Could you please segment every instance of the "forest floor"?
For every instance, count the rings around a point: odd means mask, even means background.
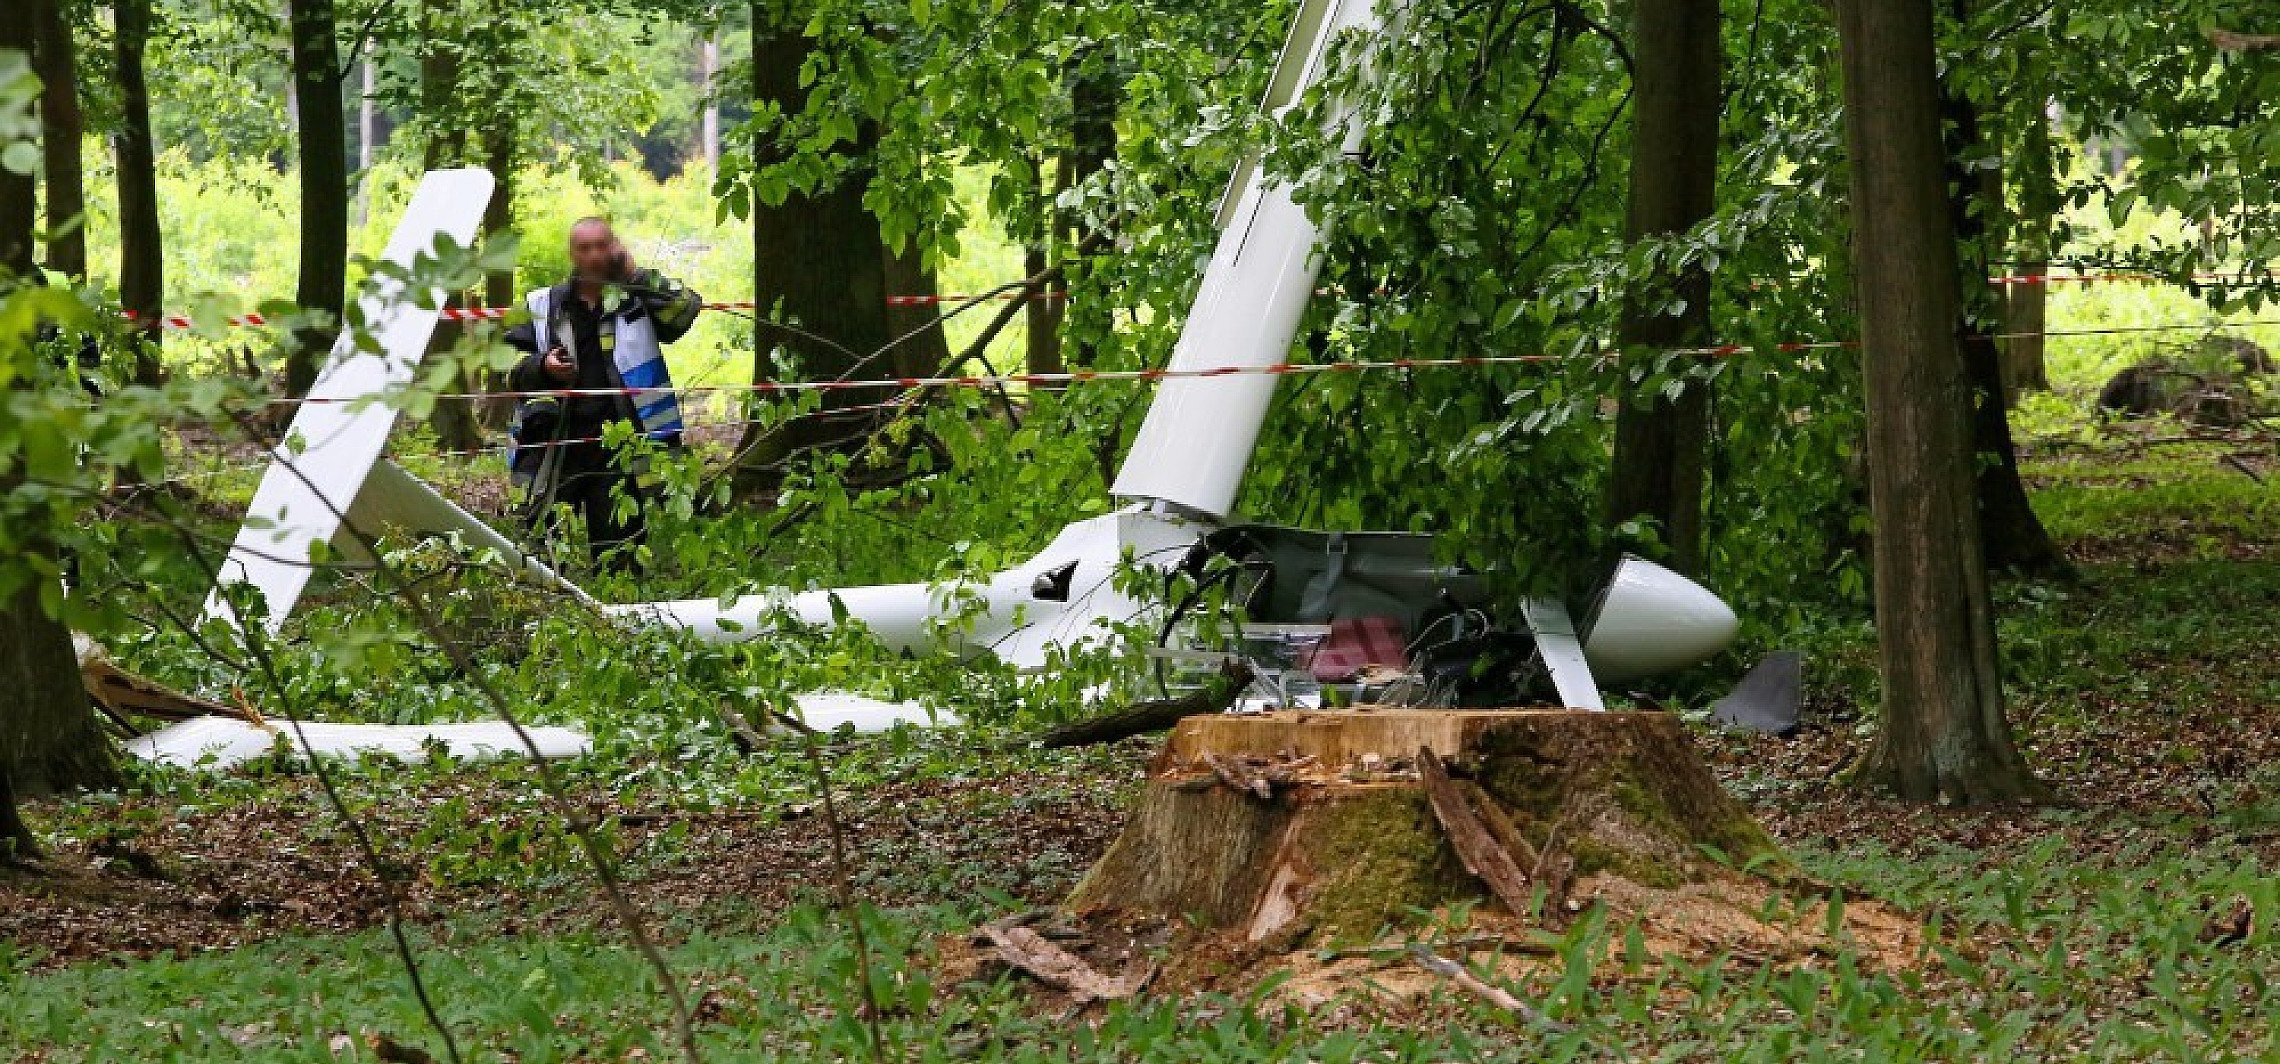
[[[2280,940],[2280,661],[2272,626],[2280,576],[2280,467],[2235,445],[2136,446],[2107,443],[2030,456],[2036,506],[2082,571],[2077,584],[2007,584],[2000,593],[2008,691],[2029,759],[2059,798],[2045,807],[1968,812],[1900,804],[1849,788],[1839,776],[1871,732],[1857,678],[1874,663],[1865,626],[1836,626],[1812,642],[1807,727],[1791,740],[1697,730],[1716,772],[1815,877],[1922,916],[1934,945],[1917,970],[1873,971],[1842,955],[1787,968],[1702,956],[1651,969],[1606,960],[1625,929],[1585,927],[1564,971],[1513,989],[1563,1025],[1536,1028],[1454,992],[1399,1013],[1341,1006],[1304,1016],[1219,998],[1156,1000],[1088,1011],[1077,1024],[1027,1007],[1018,979],[936,987],[925,964],[936,935],[1064,894],[1115,834],[1153,741],[1048,753],[1011,730],[979,729],[828,740],[856,892],[879,911],[867,922],[890,1052],[911,1059],[1443,1060],[1448,1059],[2279,1059]],[[0,873],[0,1060],[422,1059],[393,1053],[413,1043],[443,1053],[407,988],[383,922],[385,897],[309,776],[266,769],[211,782],[164,772],[121,794],[30,806],[53,851],[45,874]],[[427,986],[471,1059],[619,1061],[673,1055],[666,1008],[527,770],[516,766],[363,766],[343,772],[348,801],[410,883],[407,915]],[[625,863],[630,897],[659,924],[711,1059],[827,1059],[865,1056],[847,927],[825,909],[831,841],[798,745],[783,751],[601,766],[571,778]],[[2241,904],[2256,916],[2245,938],[2227,932]]]

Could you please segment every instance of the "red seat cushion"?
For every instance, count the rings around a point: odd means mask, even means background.
[[[1328,636],[1305,665],[1319,682],[1345,682],[1369,666],[1407,667],[1405,638],[1402,626],[1393,618],[1384,615],[1334,620]]]

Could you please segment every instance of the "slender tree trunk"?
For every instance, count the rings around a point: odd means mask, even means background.
[[[484,239],[487,243],[505,240],[515,232],[515,216],[513,207],[515,160],[515,115],[499,115],[489,124],[483,135],[485,163],[496,179],[493,197],[487,206],[483,222]],[[516,276],[512,268],[486,272],[484,287],[486,304],[496,307],[517,306]],[[486,427],[503,430],[511,417],[515,401],[504,397],[484,400],[480,418]],[[485,392],[501,390],[502,380],[489,382]]]
[[[121,126],[115,138],[121,260],[119,282],[121,303],[144,326],[138,336],[135,376],[139,383],[156,384],[164,374],[160,358],[164,288],[164,251],[156,189],[155,152],[145,71],[145,52],[151,28],[151,0],[115,0],[114,9],[114,62],[121,107]]]
[[[705,95],[700,124],[700,154],[709,173],[717,173],[720,147],[719,126],[720,111],[716,78],[719,72],[719,46],[716,31],[708,30],[706,37],[700,43],[700,88]]]
[[[1635,80],[1633,152],[1625,235],[1632,243],[1684,233],[1713,213],[1722,89],[1719,0],[1638,0],[1632,21]],[[1614,525],[1642,518],[1655,523],[1664,560],[1684,573],[1699,571],[1703,541],[1703,503],[1709,408],[1707,383],[1689,382],[1682,394],[1628,398],[1618,414],[1607,514]],[[1627,296],[1618,332],[1625,348],[1662,349],[1707,344],[1710,334],[1710,275],[1698,261],[1676,269],[1657,268],[1647,276],[1648,289]]]
[[[334,342],[345,295],[349,195],[344,113],[333,0],[290,0],[293,95],[298,110],[298,160],[300,199],[300,236],[296,302],[305,313],[323,317],[328,324],[299,330],[287,359],[287,393],[295,398],[304,395],[315,379],[321,361]]]
[[[0,166],[0,275],[0,282],[14,282],[30,274],[34,267],[34,221],[36,210],[36,188],[34,175]],[[12,5],[0,12],[0,50],[11,50],[30,54],[35,38],[32,13],[29,7]],[[0,284],[3,291],[8,284]]]
[[[1065,295],[1066,284],[1058,281],[1046,291],[1024,293],[1025,365],[1029,373],[1059,373],[1065,369],[1060,334],[1064,305],[1059,296]],[[1033,189],[1037,205],[1037,229],[1024,245],[1023,275],[1033,277],[1046,271],[1051,263],[1051,243],[1053,236],[1053,195],[1040,166]]]
[[[461,164],[467,155],[467,133],[459,98],[460,60],[458,39],[438,24],[438,13],[432,3],[423,3],[420,65],[422,109],[432,126],[424,154],[424,166],[428,171]],[[436,402],[429,422],[444,450],[470,452],[482,444],[482,431],[473,399],[447,399]],[[450,350],[462,333],[459,329],[438,329],[429,344],[430,356]],[[463,370],[453,375],[449,391],[464,394],[470,392],[469,379]],[[447,305],[456,309],[465,305],[464,294],[453,292]]]
[[[870,177],[868,157],[877,132],[866,124],[857,144],[845,150],[859,161],[828,187],[811,192],[794,191],[781,204],[753,203],[754,295],[763,317],[784,327],[761,326],[754,373],[757,382],[777,375],[772,353],[787,353],[799,378],[827,380],[858,369],[857,362],[886,345],[890,337],[885,303],[888,256],[875,216],[862,204]],[[771,495],[780,482],[781,462],[794,453],[861,439],[863,419],[831,416],[831,412],[873,400],[854,392],[826,391],[821,416],[804,416],[774,430],[748,428],[736,482],[746,495]],[[772,106],[793,117],[805,109],[807,92],[798,77],[812,47],[802,17],[756,1],[752,7],[753,98],[755,110]],[[756,165],[766,166],[786,156],[790,149],[765,133],[754,147]]]
[[[2015,405],[2019,395],[2029,391],[2049,391],[2044,342],[2048,296],[2048,262],[2051,251],[2051,211],[2030,200],[2013,223],[2013,245],[2018,267],[2007,271],[2034,279],[2008,288],[2004,304],[2004,380],[2007,404]],[[2050,164],[2050,120],[2045,112],[2021,131],[2019,159],[2022,165],[2042,170]]]
[[[2043,793],[2014,744],[2004,709],[1991,604],[1974,495],[1974,462],[1969,413],[1972,388],[1954,330],[1960,315],[1955,238],[1947,208],[1931,0],[1841,0],[1838,4],[1858,299],[1861,311],[1874,543],[1875,607],[1883,686],[1883,718],[1878,736],[1855,770],[1855,779],[1912,800],[1978,804],[2030,798]]]
[[[2004,301],[2004,314],[2003,379],[2007,405],[2016,406],[2019,396],[2031,392],[2049,391],[2043,332],[2047,329],[2048,267],[2038,260],[2018,267],[2014,272],[2031,280],[2010,286]],[[2023,241],[2018,244],[2023,257],[2034,253],[2029,248],[2039,246],[2047,249],[2047,242],[2036,246]]]
[[[1097,47],[1088,51],[1079,61],[1069,82],[1072,112],[1070,151],[1063,157],[1060,187],[1064,190],[1079,188],[1117,156],[1118,142],[1115,124],[1123,99],[1123,69],[1112,49]],[[1055,331],[1063,331],[1071,311],[1068,295],[1070,277],[1081,275],[1089,258],[1096,253],[1095,227],[1076,213],[1064,211],[1059,215],[1064,262],[1049,291]],[[1095,345],[1080,341],[1072,357],[1056,346],[1057,361],[1090,367],[1097,361]]]
[[[40,101],[48,267],[76,281],[84,281],[88,271],[84,222],[83,112],[79,103],[74,40],[69,22],[63,16],[59,0],[30,0],[35,22],[35,69],[42,81]]]
[[[376,76],[372,55],[372,41],[359,41],[360,57],[359,61],[360,77],[358,108],[358,141],[357,164],[359,171],[369,170],[374,157]]]
[[[2001,220],[2007,215],[2001,167],[1971,168],[1966,161],[1990,154],[1979,108],[1956,87],[1943,85],[1941,108],[1947,145],[1945,153],[1950,225],[1966,257],[1964,265],[1973,280],[1958,319],[1962,353],[1972,391],[1969,405],[1976,466],[1976,498],[1982,525],[1982,545],[1989,568],[2045,577],[2070,575],[2072,569],[2033,510],[2020,475],[2004,395],[2001,353],[1995,335],[2001,325],[2000,291],[1985,282],[2002,239]],[[1964,3],[1957,0],[1954,12],[1959,19],[1969,14]]]

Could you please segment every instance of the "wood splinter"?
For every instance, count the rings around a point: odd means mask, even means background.
[[[1503,833],[1493,830],[1467,794],[1451,779],[1441,758],[1429,747],[1420,747],[1417,767],[1432,811],[1464,867],[1488,886],[1513,914],[1527,914],[1534,903],[1527,873],[1523,871],[1505,843],[1519,840],[1507,824]],[[1510,840],[1499,838],[1499,833],[1510,836]]]
[[[1235,790],[1248,793],[1262,800],[1271,800],[1273,796],[1272,784],[1264,777],[1253,772],[1237,759],[1224,757],[1212,752],[1204,752],[1202,759],[1220,780]]]

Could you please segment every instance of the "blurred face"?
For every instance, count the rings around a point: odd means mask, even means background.
[[[607,224],[598,222],[586,222],[573,227],[569,239],[569,255],[574,270],[582,276],[596,279],[605,278],[613,274],[612,266],[618,247],[614,234]]]

